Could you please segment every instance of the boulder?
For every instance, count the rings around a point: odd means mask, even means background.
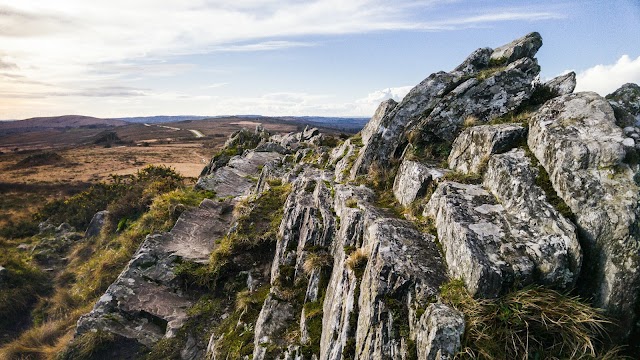
[[[452,149],[448,158],[448,161],[450,169],[466,174],[472,173],[476,174],[480,172],[492,154],[502,153],[512,148],[525,139],[526,134],[526,130],[523,126],[516,124],[501,124],[497,125],[485,125],[475,126],[465,129],[456,139],[452,145]]]
[[[107,210],[103,210],[96,213],[92,218],[85,232],[85,238],[90,238],[99,236],[104,226],[107,219],[109,213]]]
[[[293,309],[291,304],[276,297],[270,293],[265,300],[255,325],[254,342],[255,345],[253,355],[253,360],[262,360],[271,358],[267,351],[268,344],[280,343],[284,340],[276,335],[282,333],[294,318]]]
[[[481,48],[476,50],[471,54],[459,65],[454,69],[454,72],[459,72],[466,75],[472,75],[483,69],[488,67],[493,49],[487,47],[485,48]]]
[[[492,156],[488,164],[484,179],[483,186],[494,194],[505,210],[504,215],[510,226],[511,237],[518,239],[525,244],[527,254],[535,264],[534,275],[536,283],[562,290],[570,290],[579,276],[582,260],[582,252],[576,234],[574,225],[557,211],[546,199],[545,193],[536,183],[536,179],[539,175],[537,168],[532,167],[531,162],[522,149],[515,149],[506,153]]]
[[[383,120],[388,120],[385,116],[393,110],[398,104],[395,100],[389,99],[380,103],[373,116],[360,132],[362,139],[362,143],[369,143],[372,136],[378,133],[384,132],[387,124],[383,123]]]
[[[640,246],[638,228],[638,205],[640,190],[634,178],[635,174],[625,162],[627,151],[624,145],[625,138],[622,129],[616,126],[614,113],[608,102],[596,93],[587,92],[561,96],[548,102],[538,110],[531,119],[528,140],[529,147],[546,171],[557,195],[565,201],[575,215],[584,253],[584,272],[580,284],[586,296],[593,297],[595,304],[606,309],[609,314],[618,317],[622,335],[626,335],[635,322],[640,286]]]
[[[443,177],[446,172],[446,170],[429,167],[418,162],[410,160],[404,160],[400,166],[393,185],[393,192],[398,202],[404,206],[408,206],[418,198],[424,196],[428,187],[432,182],[437,181]]]
[[[542,38],[540,34],[536,32],[532,32],[521,38],[515,40],[505,45],[496,48],[491,55],[491,60],[498,63],[510,63],[522,58],[533,58],[542,45]]]
[[[614,113],[617,121],[615,122],[621,127],[632,126],[636,126],[640,125],[640,86],[633,83],[626,83],[614,92],[606,96],[606,98],[614,109]]]
[[[544,84],[548,89],[554,92],[559,96],[573,93],[576,86],[576,73],[572,71],[566,74],[558,76],[548,81]]]

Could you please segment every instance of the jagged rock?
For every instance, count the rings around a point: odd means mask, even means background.
[[[262,167],[267,163],[282,158],[282,155],[276,152],[260,152],[250,151],[242,156],[235,156],[223,167],[217,169],[212,173],[200,177],[196,184],[197,188],[214,191],[218,197],[234,197],[249,194],[256,181],[250,177],[257,177]]]
[[[492,154],[502,153],[510,149],[525,138],[526,134],[526,130],[523,126],[516,124],[501,124],[497,125],[487,125],[475,126],[465,129],[456,139],[453,143],[451,152],[448,158],[449,168],[466,174],[471,173],[479,173],[486,164]]]
[[[188,318],[187,311],[195,302],[186,294],[182,294],[174,270],[178,258],[205,264],[217,238],[223,236],[232,220],[232,205],[231,201],[217,202],[205,199],[199,208],[184,212],[169,233],[151,235],[147,237],[127,266],[96,304],[92,311],[79,319],[76,331],[77,335],[98,329],[136,340],[146,346],[151,346],[164,337],[172,337]]]
[[[361,135],[363,143],[369,143],[369,141],[374,134],[381,133],[386,131],[386,124],[382,121],[387,119],[386,115],[392,111],[398,104],[395,100],[389,99],[380,103],[373,116],[361,131]]]
[[[391,109],[388,104],[382,104],[380,110],[382,116],[378,117],[378,111],[371,126],[367,126],[367,137],[352,170],[351,179],[366,172],[374,161],[386,169],[390,159],[400,157],[410,137],[427,144],[439,141],[452,142],[465,119],[472,116],[482,123],[511,112],[531,97],[533,90],[533,83],[541,70],[533,57],[541,44],[541,39],[538,33],[533,33],[493,51],[492,59],[506,65],[502,67],[484,68],[485,61],[488,67],[491,62],[486,60],[488,49],[478,49],[451,73],[439,72],[431,75],[408,93],[401,103]]]
[[[487,47],[485,48],[481,48],[476,50],[466,59],[458,66],[454,70],[454,72],[460,72],[467,75],[471,75],[476,73],[480,70],[488,67],[493,49]]]
[[[107,210],[103,210],[96,213],[92,218],[85,232],[85,238],[90,238],[99,236],[104,226],[109,213]]]
[[[640,249],[638,229],[638,212],[639,188],[634,179],[634,173],[624,161],[626,155],[622,130],[616,126],[614,114],[608,102],[595,93],[577,93],[556,98],[548,102],[531,118],[528,145],[548,174],[554,189],[573,211],[582,240],[584,255],[584,278],[581,282],[583,287],[592,288],[587,294],[594,297],[595,304],[606,309],[609,314],[620,318],[619,324],[623,333],[629,331],[637,316],[635,312],[640,286]]]
[[[535,59],[525,57],[509,64],[502,70],[498,70],[485,79],[481,77],[468,79],[449,92],[433,109],[427,116],[423,116],[417,126],[422,132],[423,141],[438,139],[450,142],[454,140],[465,119],[473,116],[479,123],[485,123],[497,117],[504,115],[517,109],[522,103],[530,98],[533,92],[532,83],[539,73],[540,69]]]
[[[576,73],[572,71],[566,74],[558,76],[546,82],[544,85],[559,96],[573,93],[576,86]]]
[[[273,294],[269,294],[264,303],[255,325],[255,333],[253,359],[258,360],[267,359],[267,345],[274,343],[280,343],[283,339],[279,338],[277,334],[281,334],[285,330],[289,323],[293,318],[293,306],[287,302],[276,298]]]
[[[511,235],[525,243],[527,253],[535,264],[535,275],[536,283],[562,290],[568,290],[572,288],[579,274],[582,260],[582,253],[573,224],[566,219],[551,205],[547,202],[545,194],[541,188],[536,185],[537,170],[532,167],[529,159],[521,149],[515,149],[506,153],[492,156],[488,164],[484,179],[483,185],[495,195],[505,210],[505,216],[510,226]]]
[[[359,147],[352,143],[352,139],[348,139],[341,145],[333,149],[330,155],[330,163],[335,165],[334,174],[336,182],[344,182],[350,175],[354,164],[360,151]]]
[[[290,151],[285,148],[281,145],[277,143],[271,142],[266,142],[257,146],[254,150],[256,152],[275,152],[280,154],[285,155],[290,153]]]
[[[433,182],[443,177],[447,170],[432,168],[415,161],[408,160],[404,160],[401,165],[394,181],[393,190],[395,196],[398,202],[404,206],[408,206],[419,197],[424,196],[428,186]]]
[[[383,218],[375,221],[365,230],[363,248],[368,249],[368,261],[361,281],[359,303],[358,326],[356,334],[356,358],[365,359],[402,358],[402,341],[393,329],[404,324],[409,328],[408,309],[415,303],[424,306],[427,302],[438,294],[440,286],[446,281],[445,267],[433,236],[423,234],[413,229],[408,222],[396,219]]]
[[[453,75],[442,71],[432,74],[411,90],[403,99],[401,103],[392,108],[387,105],[381,105],[379,109],[384,110],[381,119],[375,121],[380,123],[377,132],[371,135],[360,151],[351,172],[351,179],[357,175],[366,173],[370,165],[375,161],[385,163],[405,142],[405,133],[407,124],[416,119],[423,113],[431,111],[441,99],[445,95],[463,79],[463,74]],[[373,126],[368,129],[374,130]]]
[[[491,55],[491,60],[498,62],[510,63],[522,58],[528,57],[529,58],[533,58],[542,45],[542,38],[538,32],[532,32],[523,37],[495,49]]]
[[[458,311],[451,308],[443,304],[430,304],[421,317],[416,336],[416,344],[418,359],[433,360],[440,360],[453,359],[455,355],[459,350],[461,346],[461,341],[464,334],[465,326],[464,315]]]
[[[636,126],[640,125],[640,86],[633,83],[626,83],[614,92],[606,96],[607,99],[613,108],[616,119],[616,124],[621,127],[632,126]]]

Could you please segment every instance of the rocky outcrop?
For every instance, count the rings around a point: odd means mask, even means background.
[[[408,206],[418,198],[424,196],[428,187],[432,182],[436,182],[443,177],[447,170],[429,167],[418,162],[409,160],[404,160],[400,166],[394,181],[393,190],[395,196],[399,203],[404,206]]]
[[[533,33],[495,50],[489,59],[489,49],[478,49],[451,73],[439,72],[431,75],[408,93],[400,104],[393,106],[388,103],[383,103],[377,112],[373,123],[366,128],[367,140],[359,154],[351,173],[351,178],[366,172],[374,161],[383,168],[388,168],[390,159],[400,157],[408,141],[426,144],[439,141],[452,142],[455,138],[465,119],[471,117],[482,123],[513,111],[530,98],[534,89],[532,84],[539,72],[539,66],[533,57],[541,44],[541,39],[538,33]]]
[[[632,83],[625,84],[614,92],[606,96],[607,99],[613,108],[616,119],[616,123],[621,127],[632,126],[636,126],[640,125],[640,85]]]
[[[559,96],[573,93],[576,86],[576,75],[573,71],[566,74],[558,76],[544,83],[544,86]]]
[[[526,135],[526,130],[523,126],[516,124],[502,124],[498,125],[487,125],[475,126],[465,129],[456,139],[453,143],[451,152],[448,159],[450,169],[461,172],[465,174],[471,173],[478,174],[486,164],[492,154],[497,154],[507,151],[523,141]]]
[[[636,318],[634,307],[637,303],[640,286],[638,215],[639,188],[634,179],[635,174],[625,162],[626,154],[622,129],[616,126],[613,110],[607,101],[595,93],[577,93],[556,98],[543,106],[531,119],[528,143],[531,150],[549,174],[553,188],[574,212],[585,253],[585,267],[582,285],[593,288],[586,292],[594,296],[595,303],[604,308],[611,314],[620,318],[622,330],[628,331]]]

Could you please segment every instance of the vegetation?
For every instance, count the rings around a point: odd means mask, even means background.
[[[212,193],[185,187],[181,177],[167,167],[148,167],[134,176],[107,184],[100,184],[64,201],[55,201],[47,206],[38,216],[44,218],[51,213],[50,218],[57,219],[56,209],[67,214],[77,211],[75,219],[80,223],[90,220],[91,211],[105,209],[95,205],[99,203],[123,207],[119,204],[124,200],[115,196],[125,189],[141,192],[141,196],[132,207],[132,212],[127,213],[131,219],[126,226],[115,233],[113,228],[105,230],[100,236],[78,243],[67,253],[65,269],[46,277],[30,263],[30,258],[16,258],[15,253],[7,252],[1,255],[3,266],[10,268],[10,274],[16,278],[12,291],[0,291],[0,300],[7,296],[8,305],[0,305],[1,309],[31,315],[31,329],[0,349],[0,358],[50,359],[63,350],[71,338],[76,323],[80,315],[89,312],[97,299],[115,279],[130,259],[147,234],[170,230],[182,210],[196,206],[206,197],[211,197]],[[86,336],[75,341],[68,358],[97,358],[90,352],[98,349],[110,339]],[[0,317],[12,322],[12,317],[8,315]],[[100,199],[93,199],[91,195],[99,195]],[[92,210],[85,209],[92,206],[97,206]],[[64,209],[65,203],[71,209]],[[10,261],[7,256],[14,256]]]
[[[602,341],[606,335],[605,330],[608,320],[598,311],[577,298],[561,294],[555,291],[538,287],[531,287],[509,293],[498,299],[475,299],[468,293],[461,280],[454,280],[442,286],[442,301],[465,314],[466,327],[461,352],[456,358],[505,359],[529,359],[558,358],[565,359],[602,358],[613,358],[615,351],[608,352],[604,351]]]

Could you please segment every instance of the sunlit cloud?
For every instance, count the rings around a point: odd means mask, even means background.
[[[613,64],[602,64],[596,65],[577,74],[576,79],[577,83],[575,91],[594,91],[603,96],[613,92],[622,85],[629,82],[636,83],[640,83],[640,56],[634,59],[627,55],[623,55]]]

